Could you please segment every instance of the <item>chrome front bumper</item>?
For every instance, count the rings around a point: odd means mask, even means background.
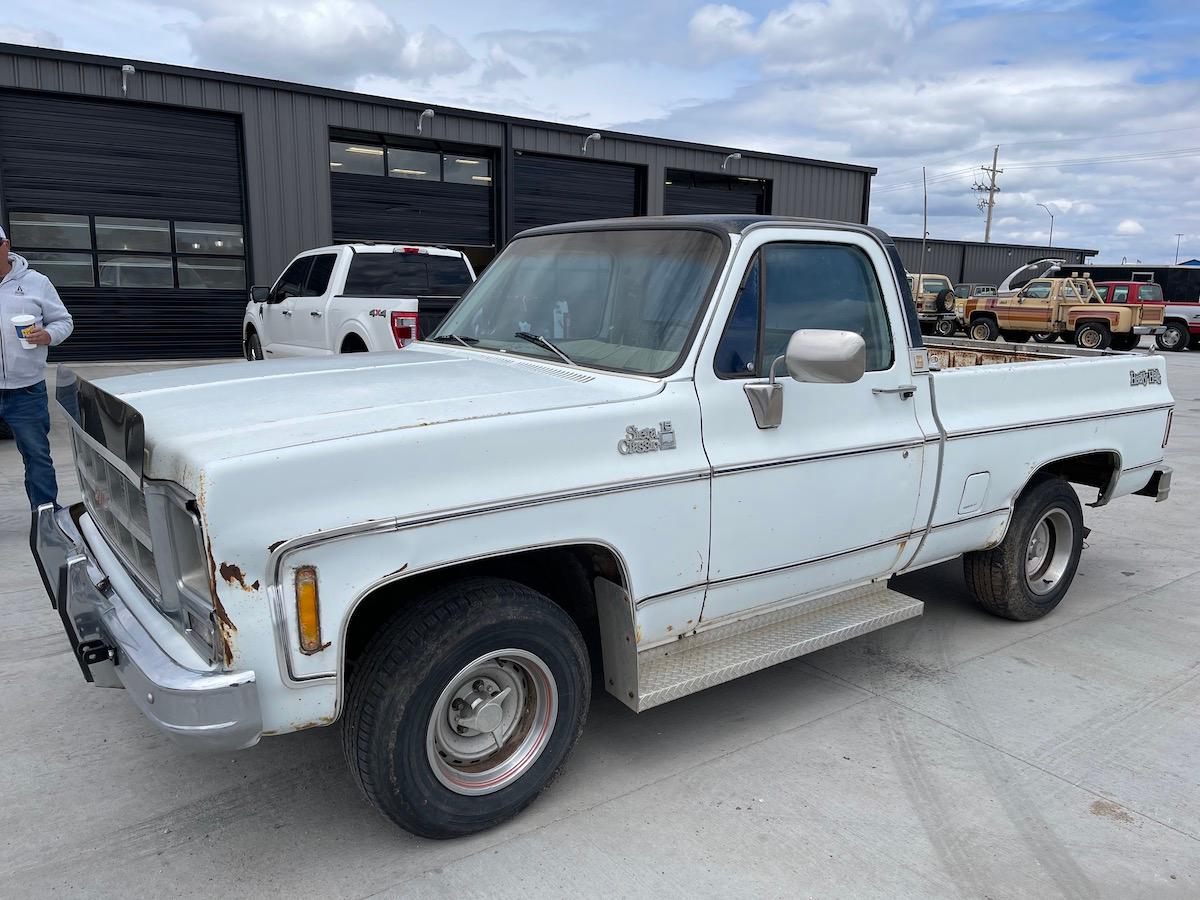
[[[1163,333],[1165,330],[1165,325],[1159,325],[1157,326],[1135,326],[1132,328],[1132,332],[1137,335],[1157,335]]]
[[[121,597],[80,534],[71,512],[44,505],[36,511],[30,545],[52,605],[58,612],[85,679],[101,687],[125,687],[137,708],[159,729],[186,749],[222,752],[252,746],[261,736],[262,720],[254,671],[228,672],[187,666],[163,649],[130,608],[130,603]]]

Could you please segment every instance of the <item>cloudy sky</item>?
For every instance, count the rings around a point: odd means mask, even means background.
[[[202,67],[592,126],[877,166],[870,221],[898,235],[920,235],[922,164],[930,174],[928,231],[934,237],[982,240],[984,227],[971,186],[999,143],[1001,174],[993,240],[1045,243],[1053,210],[1055,244],[1099,249],[1105,260],[1173,261],[1178,233],[1183,233],[1182,258],[1200,256],[1200,7],[1198,0],[992,0],[736,0],[727,4],[665,0],[596,0],[584,5],[521,0],[419,4],[384,0],[111,0],[102,4],[72,0],[19,0],[8,3],[0,40]]]

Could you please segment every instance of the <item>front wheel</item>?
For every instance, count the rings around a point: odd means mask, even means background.
[[[992,318],[982,318],[976,320],[971,323],[969,332],[971,339],[979,341],[988,341],[995,340],[999,333],[997,323]]]
[[[260,361],[264,359],[264,355],[261,340],[254,330],[249,332],[245,345],[245,358],[249,361]]]
[[[949,318],[937,319],[934,325],[934,331],[937,336],[945,337],[949,337],[954,335],[957,329],[955,321]]]
[[[1044,616],[1056,607],[1068,590],[1077,570],[1082,551],[1084,530],[1081,506],[1075,492],[1065,480],[1056,476],[1047,476],[1032,484],[1019,498],[1006,536],[1000,544],[992,549],[968,553],[964,557],[964,573],[968,587],[983,608],[994,615],[1018,621],[1028,621]]]
[[[556,776],[581,733],[590,701],[590,666],[583,638],[569,615],[545,596],[519,583],[496,578],[469,578],[437,589],[392,620],[372,641],[352,673],[342,730],[344,750],[352,773],[369,801],[386,816],[409,832],[425,837],[448,838],[479,832],[511,817],[528,805]]]
[[[1168,351],[1182,351],[1187,349],[1190,339],[1190,333],[1186,327],[1176,322],[1170,322],[1165,325],[1165,330],[1155,337],[1155,342],[1158,349]]]
[[[1074,331],[1074,341],[1077,346],[1084,349],[1101,350],[1107,349],[1110,345],[1112,338],[1110,330],[1105,324],[1092,322],[1081,325]]]

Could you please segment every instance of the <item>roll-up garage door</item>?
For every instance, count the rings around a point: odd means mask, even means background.
[[[38,94],[7,93],[0,107],[0,178],[4,199],[4,218],[15,250],[54,282],[76,321],[72,338],[50,352],[56,359],[129,359],[227,356],[240,353],[240,325],[245,303],[246,269],[239,124],[232,116]]]
[[[644,210],[641,170],[638,166],[519,153],[515,159],[515,226],[517,231],[543,225],[583,220],[641,215]]]
[[[454,246],[490,246],[494,243],[492,233],[493,214],[492,205],[493,192],[489,187],[399,178],[383,178],[367,175],[334,173],[331,177],[331,196],[334,239],[338,241],[371,240]]]
[[[759,179],[747,179],[718,174],[669,170],[665,171],[664,198],[664,213],[668,215],[703,214],[718,214],[722,213],[755,215],[769,212],[767,182]]]

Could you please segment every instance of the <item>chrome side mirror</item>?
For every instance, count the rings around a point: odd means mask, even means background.
[[[785,353],[772,362],[767,384],[748,384],[744,387],[759,429],[772,429],[781,425],[783,386],[776,382],[776,368],[781,361],[785,363],[789,374],[796,381],[807,383],[842,384],[854,383],[861,379],[865,371],[866,361],[865,341],[861,335],[848,331],[816,329],[803,329],[795,331],[789,340]]]

